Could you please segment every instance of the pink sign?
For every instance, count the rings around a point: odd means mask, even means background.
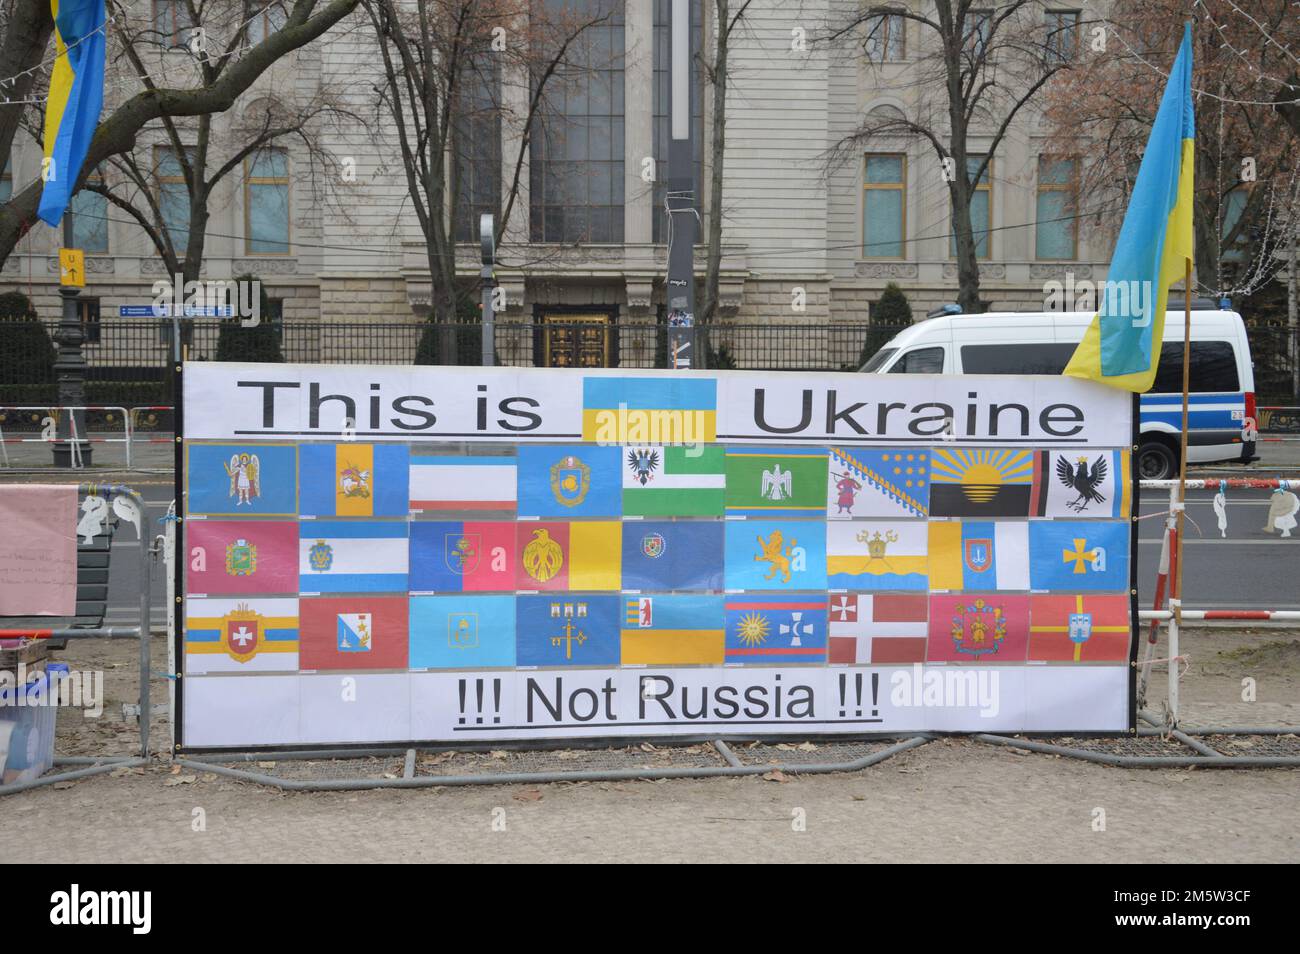
[[[0,486],[0,524],[5,530],[0,536],[0,616],[74,616],[76,611],[77,538],[76,534],[78,493],[76,485],[9,485]]]

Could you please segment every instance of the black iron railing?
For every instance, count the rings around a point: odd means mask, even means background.
[[[189,360],[278,361],[311,363],[436,364],[478,365],[481,354],[481,327],[477,324],[435,324],[424,321],[392,322],[319,320],[267,322],[257,328],[245,328],[233,320],[199,319],[187,322],[181,331]],[[727,369],[821,371],[856,370],[901,329],[896,326],[833,322],[829,323],[719,323],[697,330],[695,365]],[[654,322],[502,322],[495,324],[495,360],[502,366],[662,368],[668,366],[668,328]],[[158,405],[171,403],[169,362],[172,346],[170,322],[156,319],[103,319],[83,348],[87,362],[86,403],[96,405]],[[54,321],[0,322],[0,405],[57,402],[57,384],[53,369]],[[1295,405],[1298,344],[1296,331],[1283,324],[1249,327],[1259,403]]]

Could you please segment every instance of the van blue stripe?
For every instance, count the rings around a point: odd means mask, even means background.
[[[1220,429],[1237,429],[1241,427],[1241,420],[1232,418],[1233,411],[1190,411],[1188,416],[1189,428]],[[1168,424],[1176,429],[1181,427],[1181,411],[1144,412],[1140,416],[1141,423],[1158,422]]]
[[[1244,392],[1222,392],[1218,393],[1189,394],[1189,406],[1199,404],[1234,403],[1244,404],[1245,399]],[[1181,407],[1181,394],[1176,394],[1141,395],[1141,403],[1144,408],[1150,405],[1170,405]]]

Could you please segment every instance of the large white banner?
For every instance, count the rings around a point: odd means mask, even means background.
[[[1131,395],[1066,377],[813,374],[746,371],[716,372],[527,369],[200,363],[185,367],[185,437],[196,440],[231,439],[422,441],[599,441],[605,443],[664,443],[692,441],[915,443],[956,440],[1048,447],[1128,444]]]
[[[182,625],[177,638],[183,748],[714,735],[806,736],[937,731],[1123,732],[1132,726],[1132,399],[1123,393],[1067,378],[504,369],[193,363],[183,369]]]

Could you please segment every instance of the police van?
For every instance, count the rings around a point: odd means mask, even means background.
[[[864,373],[1028,374],[1056,375],[1063,371],[1092,318],[1093,312],[960,314],[952,304],[897,334],[860,369]],[[1255,402],[1253,368],[1242,316],[1200,301],[1193,306],[1191,326],[1188,463],[1249,462],[1255,459]],[[1140,396],[1140,439],[1136,470],[1142,479],[1165,479],[1176,476],[1180,440],[1184,312],[1167,311],[1160,361],[1152,390]]]

